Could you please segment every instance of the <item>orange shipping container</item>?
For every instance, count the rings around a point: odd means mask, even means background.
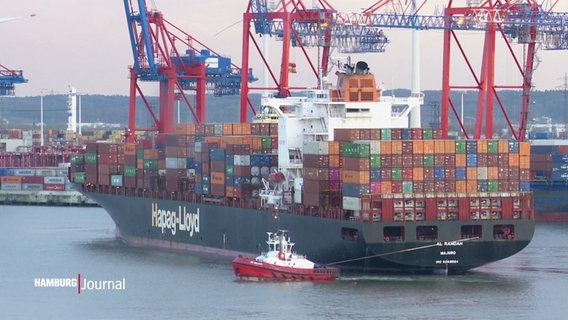
[[[530,143],[525,141],[521,142],[519,142],[519,155],[524,156],[529,156],[530,154]]]
[[[185,124],[176,124],[174,128],[174,132],[177,134],[188,135],[195,135],[196,133],[196,129],[195,124],[183,123]]]
[[[445,151],[445,142],[447,141],[441,140],[434,140],[434,150],[436,154],[443,154]]]
[[[424,179],[424,168],[422,167],[414,167],[413,170],[413,180],[419,181],[423,181]]]
[[[448,154],[454,154],[455,152],[455,141],[449,140],[444,140],[444,152]]]
[[[381,155],[388,155],[392,154],[392,141],[383,140],[385,141],[381,141],[380,147],[380,151]]]
[[[392,192],[392,183],[389,181],[382,181],[381,184],[381,194],[391,194]]]
[[[413,154],[423,154],[424,150],[424,144],[422,140],[415,140],[417,141],[413,141]]]
[[[499,177],[499,172],[498,167],[488,167],[487,170],[487,179],[492,180],[497,180]]]
[[[467,192],[467,181],[465,180],[459,180],[455,182],[456,184],[456,192],[460,193],[464,193]]]
[[[488,148],[487,140],[478,140],[477,143],[477,153],[487,153],[487,146]]]
[[[0,179],[1,184],[21,184],[22,178],[21,176],[2,176]]]
[[[424,146],[424,151],[423,149],[424,154],[433,154],[434,152],[434,140],[423,140]]]
[[[211,183],[214,184],[224,184],[225,182],[225,176],[224,172],[211,172]]]
[[[478,192],[478,187],[477,180],[470,180],[466,181],[466,192],[470,193],[474,193]]]
[[[509,156],[508,165],[512,167],[519,167],[519,154],[515,153],[510,153]]]
[[[233,135],[233,123],[224,123],[223,122],[222,127],[223,132],[222,132],[224,136]]]
[[[340,156],[338,155],[329,155],[328,160],[329,158],[329,167],[332,168],[336,168],[340,167]]]
[[[392,143],[392,154],[402,154],[402,141],[400,140],[393,140]]]
[[[498,152],[501,153],[508,153],[509,149],[509,145],[507,140],[499,140],[498,143]]]
[[[477,181],[478,174],[477,169],[477,167],[467,167],[466,170],[466,177],[468,181]]]
[[[136,155],[136,144],[134,143],[125,143],[124,148],[124,154],[127,155]]]
[[[519,167],[522,169],[530,169],[530,156],[528,155],[521,155],[519,158]]]
[[[340,153],[340,142],[338,141],[329,141],[328,144],[328,154],[333,155],[339,155]]]
[[[455,154],[455,166],[458,167],[465,167],[466,165],[466,154]]]
[[[370,175],[369,171],[360,171],[346,170],[342,170],[342,179],[344,183],[355,184],[368,184],[370,180]]]

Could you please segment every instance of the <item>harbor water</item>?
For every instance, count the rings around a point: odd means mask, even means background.
[[[2,256],[0,266],[0,319],[292,319],[566,319],[568,312],[568,224],[538,224],[532,243],[517,255],[458,276],[434,275],[424,276],[343,274],[338,281],[326,283],[256,283],[236,281],[232,271],[231,261],[224,258],[210,257],[130,247],[115,239],[113,222],[102,208],[89,208],[22,206],[0,206],[0,248]]]

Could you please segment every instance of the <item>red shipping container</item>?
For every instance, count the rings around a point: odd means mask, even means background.
[[[44,184],[43,186],[43,190],[46,191],[65,191],[65,185],[63,184]]]

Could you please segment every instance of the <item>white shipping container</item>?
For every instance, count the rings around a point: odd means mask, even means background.
[[[43,189],[43,184],[35,184],[29,183],[31,184],[23,184],[21,185],[21,189],[27,191],[42,191]]]
[[[56,176],[57,174],[56,170],[54,169],[49,169],[43,168],[41,169],[36,169],[35,174],[37,176]]]
[[[166,169],[186,169],[187,167],[187,162],[186,158],[182,158],[166,157],[165,160],[165,165]]]
[[[44,184],[65,184],[66,178],[66,177],[49,176],[45,176],[44,179]]]
[[[2,190],[8,191],[12,191],[21,190],[22,186],[22,184],[16,183],[5,183],[0,186],[1,191]]]
[[[343,209],[348,210],[355,210],[360,211],[361,209],[361,198],[355,197],[350,197],[344,196],[343,199]]]
[[[233,162],[235,166],[250,166],[250,155],[234,155],[234,159]]]
[[[486,180],[487,178],[487,167],[478,167],[477,170],[477,179],[480,180]]]
[[[17,176],[35,176],[35,170],[33,169],[14,169],[14,175]]]
[[[304,141],[303,152],[304,154],[319,155],[328,155],[329,153],[329,143],[326,141],[306,141],[305,143]]]

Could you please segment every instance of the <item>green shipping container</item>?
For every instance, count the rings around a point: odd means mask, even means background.
[[[262,149],[266,150],[267,149],[271,149],[272,147],[272,142],[271,137],[267,136],[263,136],[262,135],[261,140]]]
[[[434,167],[434,155],[430,154],[427,154],[423,155],[423,167]]]
[[[72,182],[77,183],[85,183],[85,172],[76,172],[72,173]]]
[[[135,166],[131,166],[125,165],[124,168],[124,176],[131,177],[137,176],[136,175],[136,170]]]
[[[395,168],[391,169],[391,180],[394,181],[401,181],[402,179],[402,169],[400,168]]]
[[[84,162],[85,156],[82,154],[78,154],[76,155],[71,155],[70,159],[70,163],[73,164],[83,164]]]
[[[378,155],[370,155],[370,168],[380,168],[380,156]]]
[[[158,170],[158,160],[156,159],[144,159],[143,162],[143,168],[145,169]]]
[[[382,128],[384,129],[381,129],[381,140],[391,140],[392,138],[392,133],[391,129],[386,128]]]
[[[370,145],[368,144],[352,143],[343,143],[341,146],[341,155],[345,157],[360,158],[366,158],[370,157]]]
[[[491,140],[487,141],[487,153],[490,154],[494,154],[498,153],[498,141],[496,140]]]
[[[498,192],[499,190],[498,185],[499,185],[497,180],[488,180],[488,192]]]
[[[111,186],[115,186],[120,187],[123,185],[123,176],[121,175],[111,175],[110,178],[110,182]]]
[[[458,154],[465,154],[466,152],[466,141],[464,140],[457,140],[459,141],[455,141],[455,153]]]
[[[234,174],[234,166],[232,165],[226,164],[225,170],[225,174],[228,176],[233,176]]]
[[[402,192],[405,194],[412,194],[413,192],[413,182],[411,181],[403,181],[402,184]]]
[[[96,164],[97,162],[97,154],[95,153],[86,153],[85,156],[85,163],[88,164]]]
[[[433,130],[430,128],[424,128],[422,134],[422,140],[432,140],[433,138]]]
[[[136,152],[136,159],[143,159],[144,157],[144,149],[137,149]]]

